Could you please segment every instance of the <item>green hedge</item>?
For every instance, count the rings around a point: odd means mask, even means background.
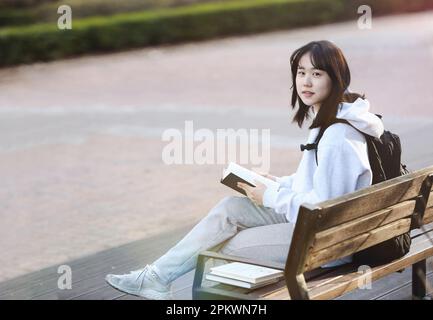
[[[21,7],[17,8],[17,3],[13,1],[8,5],[2,5],[2,0],[0,0],[0,27],[26,25],[33,23],[52,23],[56,22],[58,17],[57,10],[59,6],[66,4],[73,8],[73,18],[85,18],[95,16],[105,16],[128,12],[134,12],[162,8],[189,5],[193,3],[214,2],[216,0],[122,0],[69,0],[65,2],[64,0],[51,0],[41,1],[23,6],[26,3],[21,3]],[[232,1],[230,0],[217,0],[220,1]]]
[[[0,27],[2,27],[12,25],[24,25],[33,23],[37,22],[37,20],[33,12],[28,10],[6,9],[0,8]]]
[[[358,5],[371,3],[374,15],[377,9],[381,14],[419,10],[433,6],[430,0],[413,0],[409,9],[405,1],[384,0],[251,0],[249,1],[234,1],[223,3],[207,3],[175,8],[116,15],[107,17],[98,17],[82,19],[73,19],[72,30],[59,30],[55,24],[38,24],[30,26],[0,29],[0,66],[51,60],[88,53],[115,51],[130,48],[201,40],[230,35],[248,34],[272,30],[314,25],[355,18]]]

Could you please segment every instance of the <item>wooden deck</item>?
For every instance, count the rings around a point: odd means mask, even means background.
[[[106,273],[120,274],[144,267],[148,263],[152,262],[182,238],[191,227],[188,227],[147,239],[140,240],[71,261],[62,263],[71,267],[72,275],[72,289],[58,290],[57,280],[61,274],[57,273],[58,265],[50,267],[34,272],[0,283],[0,300],[9,299],[34,299],[38,300],[55,299],[67,300],[74,299],[139,299],[136,297],[127,295],[110,287],[104,280]],[[193,272],[190,272],[176,281],[173,286],[175,299],[192,299],[191,291]]]
[[[0,300],[16,299],[55,300],[70,300],[74,299],[85,300],[93,299],[98,300],[106,299],[111,300],[140,299],[140,298],[125,294],[112,288],[106,284],[104,278],[107,273],[121,274],[140,268],[156,259],[185,235],[191,228],[183,228],[173,232],[138,241],[104,251],[72,261],[63,263],[70,266],[72,271],[72,289],[58,290],[57,282],[60,275],[57,272],[58,266],[53,266],[0,283]],[[392,274],[373,283],[372,289],[364,290],[355,290],[337,299],[353,300],[361,299],[402,300],[411,299],[411,269],[407,268],[404,272]],[[175,299],[184,300],[189,300],[193,297],[191,291],[193,275],[193,270],[173,283],[173,294]],[[429,294],[433,294],[433,258],[429,258],[427,267],[428,287]]]

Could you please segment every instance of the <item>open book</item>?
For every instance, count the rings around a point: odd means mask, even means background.
[[[224,171],[223,176],[221,180],[221,183],[245,195],[247,195],[243,189],[237,187],[237,182],[242,182],[255,187],[254,180],[258,181],[264,184],[269,188],[273,188],[278,189],[280,184],[277,182],[262,176],[258,174],[235,163],[231,162],[228,167]]]
[[[283,277],[283,271],[281,270],[243,263],[237,262],[232,262],[219,266],[210,268],[210,272],[209,275],[217,276],[257,285],[276,281]]]

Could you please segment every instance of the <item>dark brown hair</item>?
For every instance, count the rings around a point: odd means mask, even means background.
[[[341,50],[336,45],[329,41],[323,40],[321,41],[314,41],[309,43],[298,49],[291,55],[290,59],[292,78],[292,94],[291,105],[294,110],[296,107],[296,103],[298,103],[298,109],[292,121],[295,122],[301,127],[305,119],[309,119],[309,110],[311,106],[305,105],[297,94],[296,79],[297,71],[300,59],[305,54],[309,52],[311,56],[311,63],[315,68],[327,72],[332,82],[330,94],[323,102],[310,128],[322,127],[323,126],[327,127],[335,118],[337,113],[338,107],[341,102],[354,102],[358,97],[365,98],[357,93],[350,93],[348,89],[351,79],[350,71],[346,60]]]

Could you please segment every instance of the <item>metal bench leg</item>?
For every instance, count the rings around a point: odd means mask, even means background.
[[[205,265],[205,263],[206,257],[199,255],[197,260],[197,264],[194,277],[193,284],[192,292],[193,300],[197,300],[201,298],[199,294],[198,293],[198,289],[201,287]]]
[[[426,260],[422,260],[412,265],[412,298],[413,300],[417,300],[428,299],[426,295]]]

